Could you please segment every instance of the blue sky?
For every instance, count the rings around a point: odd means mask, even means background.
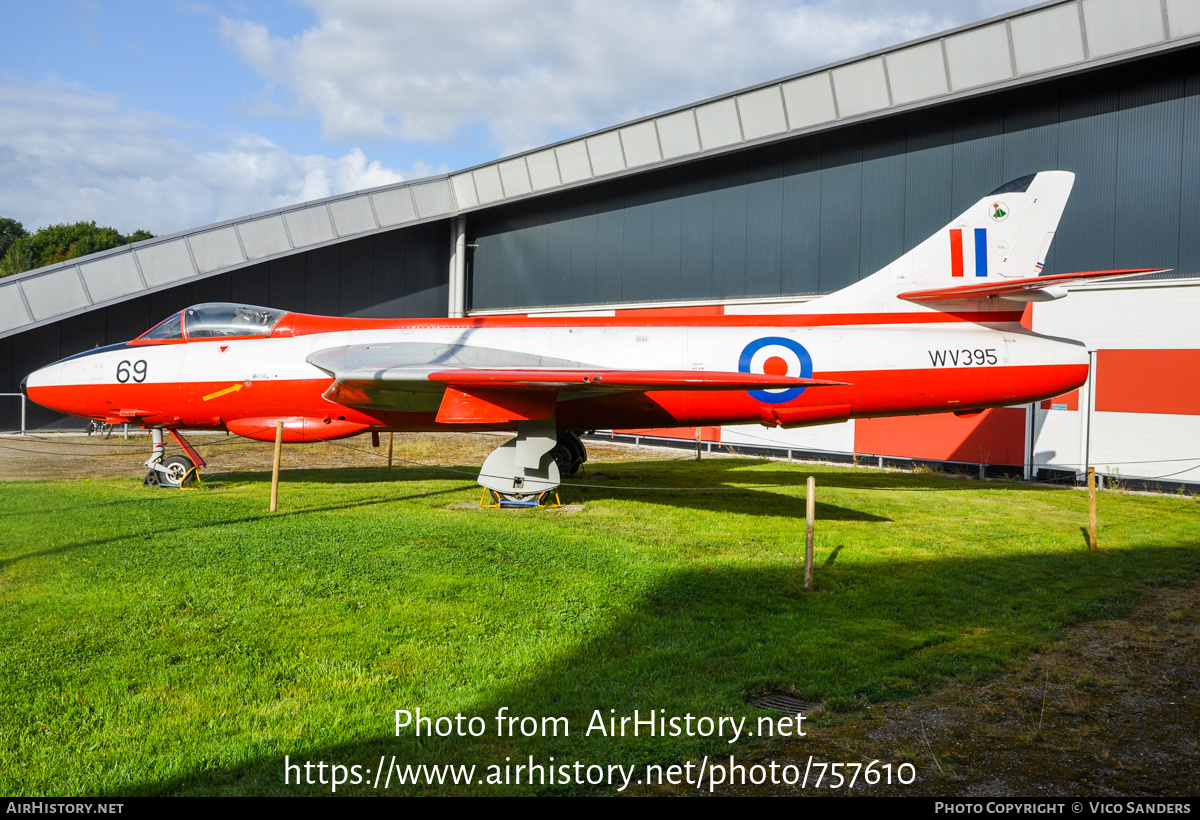
[[[129,231],[139,227],[167,233],[300,201],[481,163],[503,155],[1019,8],[1012,0],[911,0],[903,4],[878,0],[503,0],[308,0],[304,2],[89,2],[0,3],[0,213],[34,226],[88,219]]]

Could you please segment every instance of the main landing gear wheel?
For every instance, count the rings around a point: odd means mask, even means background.
[[[551,452],[559,469],[560,474],[565,477],[574,477],[587,459],[586,451],[582,442],[576,433],[568,431],[560,431],[558,434],[557,443]]]

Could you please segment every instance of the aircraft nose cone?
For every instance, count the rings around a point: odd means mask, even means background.
[[[20,387],[21,392],[28,400],[28,392],[27,387],[28,379],[28,375],[21,380]]]

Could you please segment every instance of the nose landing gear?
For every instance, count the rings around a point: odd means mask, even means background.
[[[175,430],[168,431],[190,455],[165,457],[165,446],[163,432],[161,428],[151,428],[153,448],[151,456],[144,464],[149,470],[143,482],[144,486],[157,486],[179,488],[193,484],[197,478],[197,468],[204,465],[204,461]]]

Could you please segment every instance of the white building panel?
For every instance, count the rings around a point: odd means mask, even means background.
[[[945,39],[946,56],[953,90],[960,90],[1011,79],[1013,74],[1007,27],[1003,22],[987,27],[962,33]]]
[[[533,190],[542,190],[560,185],[562,181],[559,175],[558,163],[553,148],[531,154],[526,158]]]
[[[363,195],[330,202],[330,208],[338,236],[346,236],[374,229],[377,227],[369,196]]]
[[[1122,287],[1112,286],[1072,289],[1065,299],[1033,305],[1033,327],[1038,332],[1080,340],[1092,349],[1200,349],[1200,279],[1180,283],[1130,285]]]
[[[195,275],[190,253],[183,238],[168,242],[139,248],[135,252],[143,275],[149,287],[162,285]]]
[[[271,216],[265,218],[242,223],[237,226],[247,258],[251,260],[283,252],[292,248],[281,216]]]
[[[736,98],[745,139],[750,140],[781,133],[788,131],[782,95],[779,86],[771,86],[756,91],[741,95]]]
[[[1161,42],[1165,39],[1160,0],[1082,0],[1089,55],[1094,58]]]
[[[422,219],[453,212],[455,208],[454,201],[449,182],[445,180],[437,180],[426,183],[413,185],[411,189],[418,216]],[[467,207],[460,203],[460,207]]]
[[[459,209],[476,207],[479,203],[479,198],[472,173],[465,173],[450,177],[450,183],[453,189],[454,199]],[[422,216],[426,215],[420,205],[420,199],[418,198],[418,208]]]
[[[841,117],[849,117],[885,108],[890,105],[883,59],[879,57],[860,61],[833,69],[832,75],[838,110]]]
[[[1189,482],[1200,482],[1200,415],[1136,414],[1130,413],[1094,412],[1091,419],[1090,463],[1098,473],[1121,478]]]
[[[940,41],[935,41],[886,55],[886,65],[894,104],[898,105],[924,99],[949,92],[945,62]]]
[[[373,203],[375,212],[381,227],[405,223],[416,219],[417,215],[411,190],[408,186],[387,191],[377,192],[370,195]]]
[[[615,130],[592,137],[587,138],[586,145],[594,175],[601,176],[625,170],[625,160],[623,155],[620,136]]]
[[[284,217],[294,246],[298,248],[334,239],[335,235],[327,208],[324,204],[285,213]]]
[[[0,287],[0,331],[19,327],[34,320],[25,307],[24,301],[21,296],[18,283]]]
[[[735,425],[722,427],[721,440],[723,444],[789,448],[832,453],[854,453],[854,420],[839,423],[789,429],[765,427],[761,425]]]
[[[735,101],[731,98],[695,108],[696,117],[703,150],[709,150],[742,142],[742,135]]]
[[[699,136],[693,110],[690,109],[659,118],[656,122],[664,160],[699,152],[700,148]]]
[[[531,193],[533,189],[530,180],[524,156],[500,163],[498,168],[506,196],[516,196]]]
[[[245,261],[236,232],[232,226],[193,235],[188,239],[198,270],[202,273],[237,264]]]
[[[837,119],[837,111],[835,105],[830,75],[826,72],[797,79],[781,85],[789,125],[792,130],[808,127]]]
[[[1080,447],[1083,414],[1080,410],[1041,410],[1039,405],[1035,411],[1033,453],[1033,465],[1038,468],[1046,468],[1070,472],[1081,472],[1083,468],[1083,460]]]
[[[1073,3],[1054,7],[1013,19],[1010,24],[1018,74],[1026,74],[1046,70],[1078,62],[1084,59],[1082,32],[1077,5]]]
[[[1174,39],[1192,35],[1200,34],[1200,3],[1195,0],[1166,0],[1166,4],[1168,23],[1171,38]]]
[[[90,305],[76,267],[68,267],[46,274],[22,280],[22,286],[35,320],[39,320]]]
[[[558,146],[554,149],[563,184],[591,178],[592,171],[587,149],[583,141],[577,141]]]
[[[620,138],[624,153],[625,160],[630,168],[661,161],[662,157],[660,152],[657,132],[653,121],[646,121],[624,128],[620,129]]]
[[[501,181],[499,170],[496,165],[490,165],[475,170],[472,174],[480,204],[497,201],[504,198],[505,194]]]
[[[102,302],[141,290],[144,286],[138,273],[132,252],[126,252],[103,258],[79,267],[93,302]]]

